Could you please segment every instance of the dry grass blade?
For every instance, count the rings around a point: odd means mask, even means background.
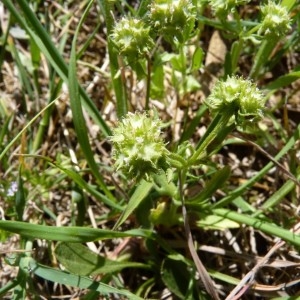
[[[237,300],[250,288],[254,281],[256,273],[257,273],[259,269],[260,269],[267,264],[273,254],[281,248],[285,243],[285,241],[279,240],[276,243],[260,261],[248,272],[240,282],[231,292],[227,297],[225,300]],[[294,226],[294,228],[290,231],[292,231],[297,234],[300,232],[300,223],[299,223]],[[297,280],[292,282],[292,284],[296,284],[298,282]],[[282,285],[280,286],[284,286],[286,285]],[[276,286],[275,291],[277,288]]]
[[[179,175],[179,181],[180,195],[182,202],[182,211],[184,223],[185,231],[187,239],[189,250],[190,252],[197,269],[202,282],[206,290],[211,296],[214,300],[218,300],[220,299],[218,295],[214,286],[214,283],[204,266],[199,257],[195,249],[191,232],[188,220],[186,208],[184,204],[184,199],[182,193],[182,183],[181,172]]]

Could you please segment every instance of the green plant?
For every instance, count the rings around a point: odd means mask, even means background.
[[[290,256],[290,249],[300,247],[300,238],[297,226],[297,189],[300,185],[299,152],[300,124],[292,116],[296,91],[296,81],[300,78],[298,66],[282,67],[290,56],[299,51],[299,32],[290,30],[299,26],[297,1],[266,2],[259,7],[248,1],[141,0],[135,8],[127,1],[54,1],[47,10],[39,1],[2,0],[9,21],[2,26],[0,61],[4,83],[8,82],[11,67],[18,73],[21,105],[14,105],[13,91],[5,84],[5,93],[0,93],[0,196],[1,206],[0,235],[6,257],[0,262],[15,273],[0,287],[0,297],[17,299],[61,297],[73,292],[83,299],[162,299],[165,291],[177,299],[253,299],[258,296],[274,297],[279,289],[285,288],[286,296],[298,296],[297,258]],[[209,65],[207,57],[214,43],[224,43],[220,40],[209,42],[206,37],[218,30],[228,48],[226,53],[211,53],[217,58]],[[266,267],[273,268],[265,280]]]

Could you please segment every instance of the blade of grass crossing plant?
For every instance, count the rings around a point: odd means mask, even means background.
[[[100,240],[104,239],[121,238],[121,237],[140,236],[149,237],[149,233],[147,231],[139,230],[133,230],[125,232],[118,232],[110,230],[106,230],[83,227],[57,227],[41,225],[15,221],[6,221],[0,220],[0,228],[2,230],[19,234],[24,237],[32,239],[42,239],[59,241],[68,242],[74,242],[81,243]]]
[[[47,267],[37,263],[33,258],[28,257],[24,259],[24,261],[20,267],[26,271],[49,281],[58,283],[63,284],[68,286],[77,287],[81,289],[85,289],[94,290],[99,292],[103,295],[116,294],[125,296],[129,299],[135,300],[139,300],[143,299],[137,296],[124,289],[119,289],[106,284],[101,282],[97,282],[87,277],[77,275],[68,273],[62,271]]]
[[[294,245],[299,246],[300,246],[300,235],[275,225],[262,221],[262,220],[245,215],[226,209],[214,209],[213,212],[215,215],[222,216],[222,217],[230,219],[240,224],[245,224],[263,232],[280,238],[285,241],[287,241]]]
[[[49,35],[39,21],[36,16],[30,8],[26,0],[16,0],[20,8],[21,12],[17,10],[13,3],[8,0],[1,0],[17,21],[26,31],[32,38],[41,51],[49,61],[64,82],[68,82],[68,69],[67,65],[62,56],[59,52],[57,48],[53,43]],[[96,106],[83,89],[79,85],[79,92],[83,99],[83,105],[87,110],[89,114],[93,119],[99,126],[105,137],[111,135],[110,129],[99,113],[99,111]]]
[[[69,85],[70,103],[73,116],[73,121],[79,144],[91,169],[92,172],[101,188],[106,195],[110,200],[114,202],[116,201],[106,185],[100,173],[97,165],[94,159],[94,155],[90,146],[87,130],[81,104],[81,97],[80,97],[78,84],[76,72],[76,43],[78,34],[85,19],[94,1],[90,1],[87,7],[82,16],[77,28],[73,39],[71,53],[69,67],[69,79],[68,81]]]
[[[117,229],[129,216],[134,210],[148,194],[153,186],[153,184],[154,183],[143,180],[140,184],[136,189],[133,195],[132,195],[126,208],[118,220],[113,229]]]

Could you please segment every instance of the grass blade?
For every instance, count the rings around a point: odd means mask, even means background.
[[[294,233],[281,227],[277,226],[249,216],[225,209],[214,209],[213,212],[215,215],[222,216],[222,217],[230,219],[241,224],[245,224],[259,230],[271,235],[278,237],[285,241],[287,241],[294,245],[299,246],[300,246],[300,235]]]
[[[115,223],[114,229],[117,229],[129,216],[134,210],[148,194],[151,189],[153,186],[153,182],[150,182],[143,180],[140,184],[136,189],[134,193],[130,199],[128,204],[122,215],[120,217],[116,224]]]
[[[79,92],[79,87],[77,79],[76,70],[76,42],[79,31],[88,13],[93,1],[90,1],[80,21],[75,33],[72,44],[71,54],[69,68],[69,79],[68,77],[70,99],[70,103],[73,116],[73,121],[78,140],[79,143],[92,172],[101,188],[107,196],[111,201],[116,202],[115,198],[113,196],[107,187],[98,169],[98,166],[95,161],[93,152],[90,146],[87,130],[81,104],[81,98]]]
[[[94,281],[90,278],[68,273],[48,267],[42,265],[38,263],[32,258],[28,258],[30,257],[24,259],[22,268],[26,271],[30,270],[33,274],[46,280],[59,283],[64,284],[69,286],[78,287],[82,289],[88,289],[97,291],[105,295],[113,293],[126,296],[130,299],[136,300],[140,300],[143,298],[138,297],[124,289],[120,289],[113,287],[101,282]]]
[[[11,232],[19,234],[24,237],[32,239],[42,239],[59,241],[68,242],[76,242],[81,243],[105,239],[119,238],[124,237],[145,235],[149,238],[149,234],[145,231],[140,230],[136,231],[133,230],[125,232],[118,232],[110,230],[106,230],[90,228],[82,227],[56,227],[15,221],[6,221],[0,220],[0,229]]]

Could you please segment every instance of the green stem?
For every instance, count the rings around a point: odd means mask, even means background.
[[[107,33],[107,43],[110,65],[111,76],[112,84],[114,89],[117,105],[117,114],[119,118],[120,118],[126,115],[128,111],[126,95],[125,89],[122,81],[122,77],[119,75],[120,69],[118,58],[118,54],[114,47],[114,46],[110,38],[112,32],[114,27],[114,23],[113,16],[111,10],[113,5],[111,1],[103,1],[97,0],[101,8],[104,8],[104,15],[106,23]]]
[[[148,55],[147,58],[147,77],[146,81],[147,79],[146,85],[147,83],[146,91],[146,95],[145,110],[148,111],[149,109],[150,92],[151,84],[151,59]]]
[[[271,38],[266,39],[268,40],[263,41],[254,59],[254,63],[250,72],[250,78],[255,79],[259,76],[260,72],[264,66],[268,61],[272,51],[273,51],[279,39],[279,38],[275,36]]]
[[[169,182],[165,172],[161,172],[158,174],[153,174],[153,182],[154,180],[156,190],[162,195],[166,195],[170,197],[175,200],[178,200],[178,190],[174,183],[171,181]]]
[[[242,37],[240,37],[240,39],[232,44],[231,51],[231,73],[234,74],[235,74],[236,70],[237,70],[238,62],[242,49],[243,51],[244,41]]]
[[[235,107],[234,106],[227,108],[227,111],[220,113],[217,114],[208,128],[202,139],[200,141],[197,147],[198,148],[196,151],[188,161],[188,165],[192,165],[196,163],[196,161],[202,158],[206,155],[206,150],[207,148],[218,135],[228,124],[231,117],[233,116]],[[223,139],[225,138],[224,136]]]

